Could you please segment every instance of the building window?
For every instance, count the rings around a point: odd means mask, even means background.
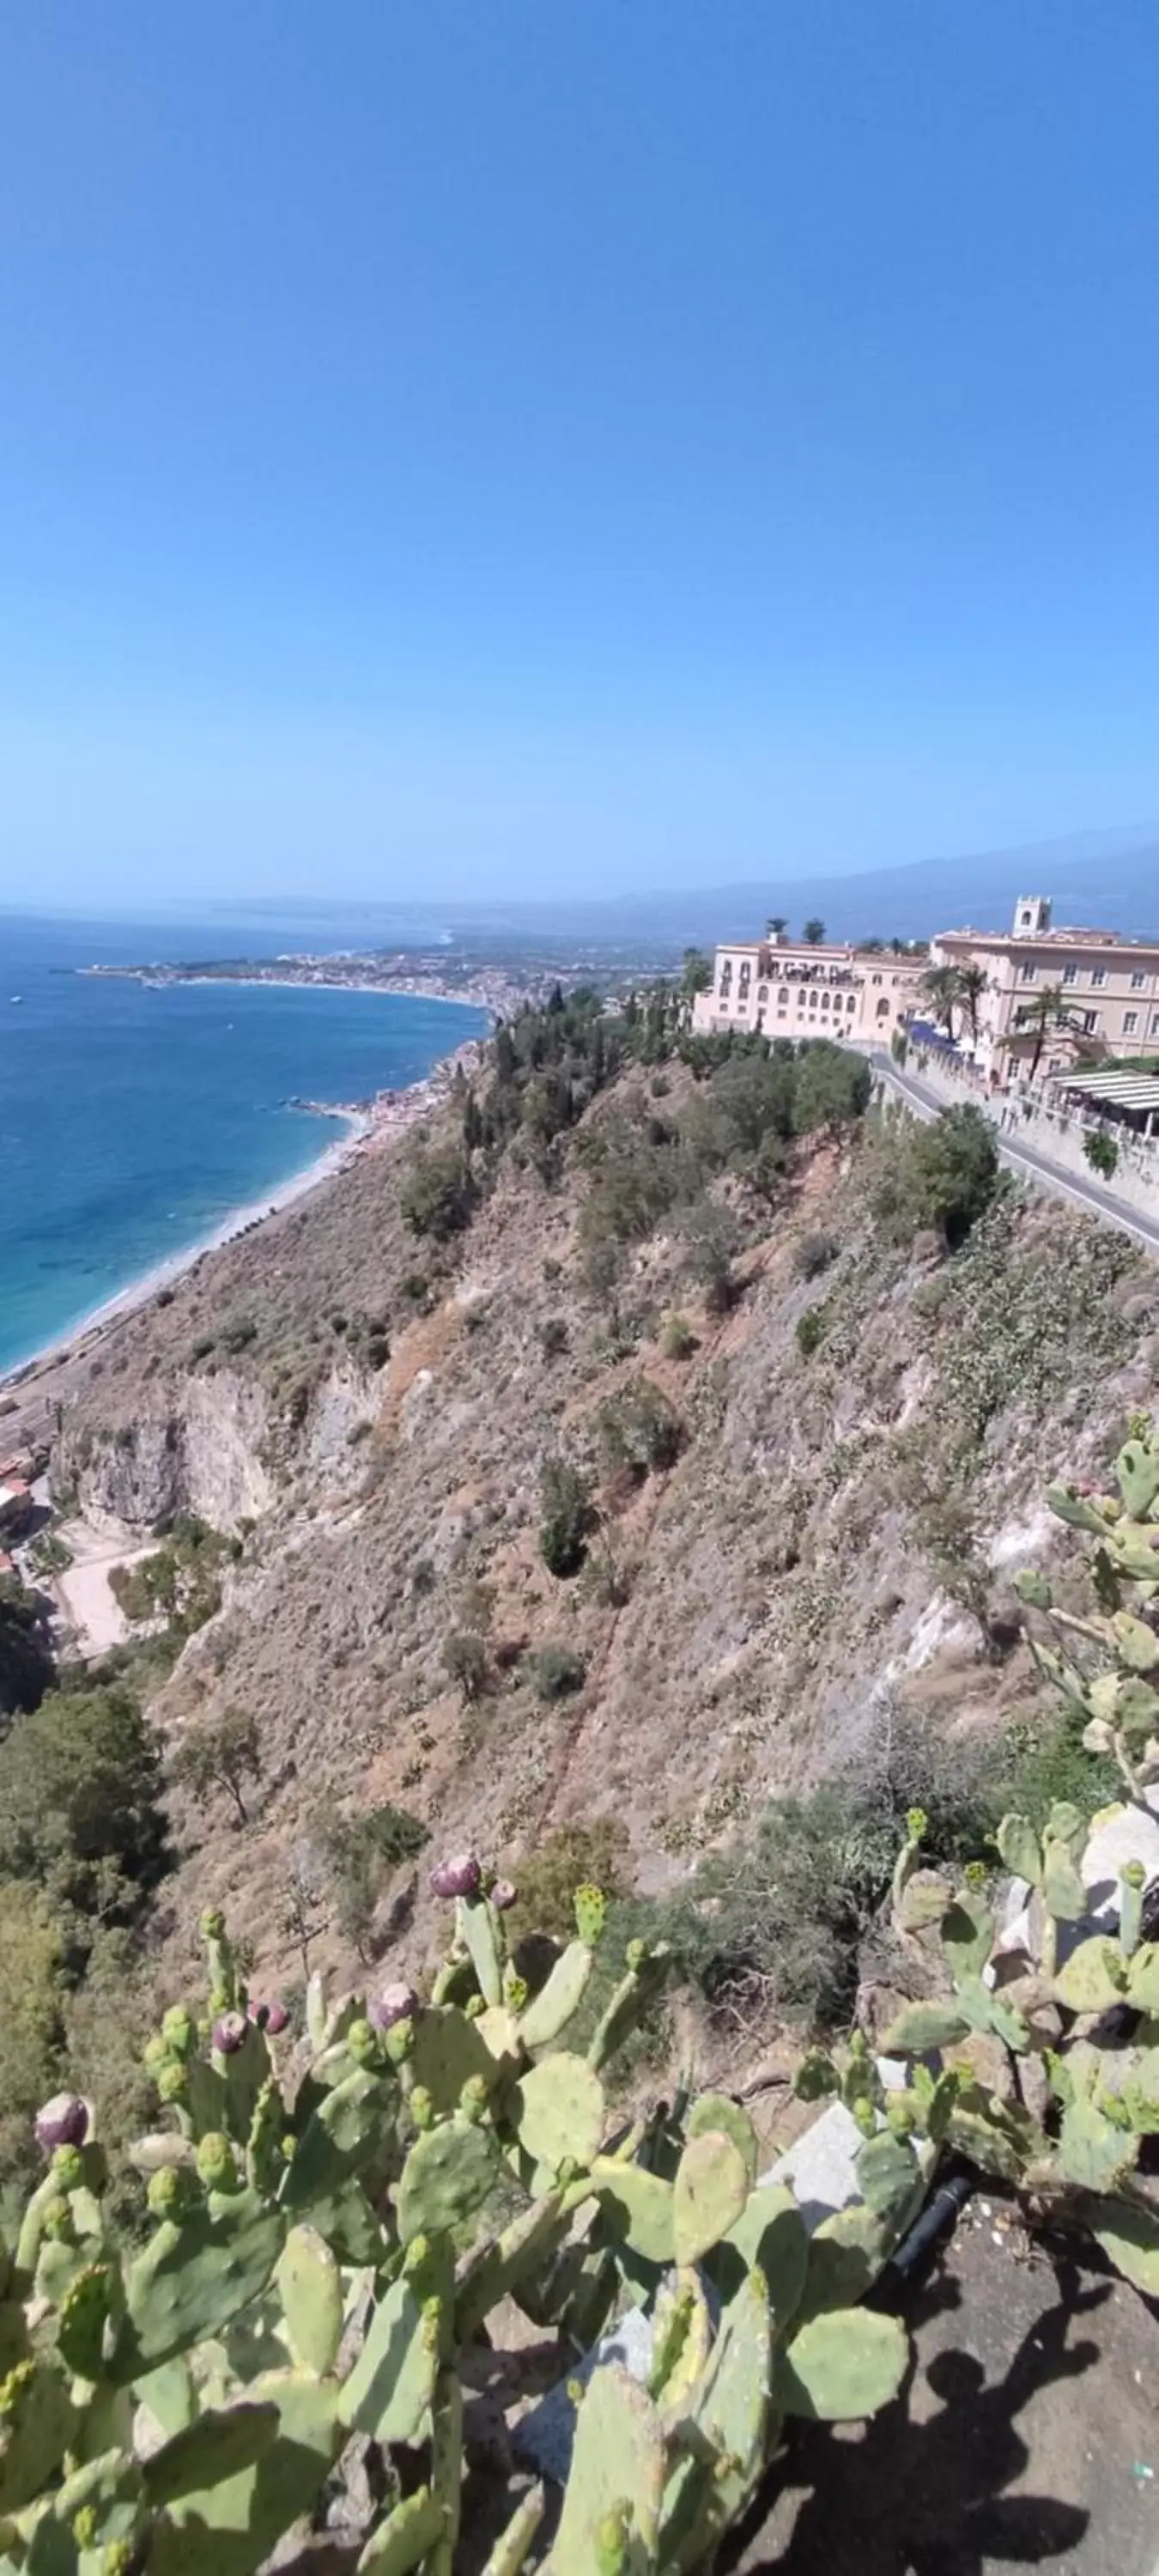
[[[854,1012],[856,1005],[856,996],[851,992],[846,999],[846,1008],[847,1012]]]
[[[1036,979],[1037,973],[1037,964],[1033,961],[1025,961],[1021,968],[1021,980],[1026,981],[1032,981]]]
[[[876,1009],[876,1016],[879,1021],[888,1016],[890,1011],[890,1004],[888,997],[884,997],[877,1002]]]
[[[871,977],[871,981],[873,985],[878,986],[882,983],[882,976],[880,972],[874,972]]]
[[[830,996],[827,990],[822,993],[821,1000],[821,1006],[822,1010],[827,1011],[830,1007]]]
[[[1139,1013],[1134,1010],[1128,1010],[1124,1016],[1124,1033],[1128,1035],[1134,1034],[1138,1028]]]
[[[1151,1019],[1151,1035],[1159,1034],[1159,1011],[1153,1011]]]
[[[1070,963],[1064,969],[1062,980],[1064,985],[1073,985],[1077,980],[1078,970],[1076,964]]]
[[[1106,979],[1106,970],[1102,966],[1093,968],[1091,976],[1091,982],[1093,986],[1098,987],[1105,985]]]
[[[1085,1034],[1094,1034],[1098,1031],[1100,1020],[1100,1013],[1096,1010],[1087,1010],[1082,1015],[1081,1025]]]
[[[767,983],[762,983],[758,989],[758,1002],[763,1005],[766,1004],[769,998],[769,989]]]
[[[1140,970],[1135,970],[1131,976],[1131,989],[1136,990],[1144,990],[1148,979],[1146,973]]]

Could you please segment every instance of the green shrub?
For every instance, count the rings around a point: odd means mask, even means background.
[[[560,1356],[568,1349],[568,1331],[566,1323],[562,1317],[554,1316],[546,1319],[540,1327],[539,1338],[542,1355],[547,1361]]]
[[[1119,1150],[1116,1140],[1104,1131],[1098,1130],[1087,1134],[1084,1140],[1084,1154],[1091,1168],[1102,1177],[1110,1179],[1118,1168]]]
[[[822,1274],[836,1258],[839,1248],[833,1237],[821,1230],[804,1235],[796,1247],[793,1264],[799,1277],[808,1281]]]
[[[691,1357],[699,1346],[696,1334],[683,1314],[678,1313],[671,1316],[665,1324],[662,1343],[664,1355],[675,1362],[682,1362]]]
[[[815,1306],[810,1306],[804,1310],[798,1319],[795,1328],[795,1336],[798,1348],[805,1358],[811,1357],[819,1347],[825,1336],[826,1326],[823,1310]]]
[[[477,1701],[485,1686],[487,1675],[487,1655],[483,1638],[475,1632],[456,1631],[447,1635],[442,1648],[442,1662],[451,1680],[461,1691],[465,1703]]]
[[[565,1460],[556,1456],[543,1462],[540,1497],[542,1517],[539,1540],[541,1557],[549,1572],[562,1580],[577,1575],[586,1554],[586,1542],[594,1520],[589,1486],[578,1470]]]
[[[455,1148],[444,1147],[416,1153],[400,1189],[400,1203],[404,1219],[414,1233],[445,1242],[468,1226],[478,1197],[466,1156]]]
[[[663,1391],[643,1377],[626,1386],[600,1410],[601,1449],[606,1467],[611,1472],[625,1469],[641,1480],[651,1471],[666,1471],[676,1463],[684,1438],[684,1427],[679,1414]]]
[[[244,1791],[246,1782],[257,1778],[260,1771],[260,1737],[255,1716],[237,1709],[227,1709],[218,1717],[186,1729],[177,1739],[169,1764],[170,1778],[200,1802],[217,1789],[222,1789],[232,1801],[239,1824],[244,1827],[249,1821]]]
[[[367,1945],[376,1908],[395,1867],[417,1856],[429,1840],[429,1829],[409,1811],[388,1803],[353,1821],[335,1817],[324,1823],[318,1841],[340,1931],[363,1953]],[[301,1918],[296,1935],[301,1946],[303,1926],[311,1912],[311,1891],[299,1873],[300,1883],[291,1888],[291,1900]]]
[[[23,1879],[48,1887],[55,1903],[109,1919],[131,1915],[168,1866],[169,1852],[163,1805],[159,1738],[127,1689],[116,1685],[49,1694],[33,1712],[18,1718],[0,1745],[0,1878]]]
[[[586,1666],[583,1656],[571,1649],[557,1645],[546,1645],[535,1655],[534,1666],[536,1686],[540,1698],[550,1704],[572,1695],[582,1688],[586,1675]]]
[[[909,1242],[923,1228],[937,1231],[948,1251],[956,1250],[989,1207],[1002,1177],[994,1129],[982,1112],[971,1104],[949,1109],[927,1124],[909,1123],[902,1136],[891,1135],[882,1156],[875,1206],[877,1218],[898,1241]]]
[[[581,1884],[596,1883],[610,1899],[625,1895],[629,1881],[627,1833],[616,1818],[600,1818],[589,1824],[565,1823],[541,1836],[530,1854],[513,1865],[512,1874],[518,1889],[518,1905],[511,1918],[518,1933],[539,1932],[557,1942],[565,1942],[575,1935],[574,1893]]]

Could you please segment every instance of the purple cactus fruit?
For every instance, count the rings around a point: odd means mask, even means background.
[[[419,1999],[414,1989],[403,1981],[385,1986],[378,1996],[368,2004],[368,2017],[378,2031],[387,2031],[401,2021],[414,2019],[420,2010]]]
[[[472,1853],[460,1853],[439,1864],[430,1876],[429,1885],[435,1896],[447,1899],[475,1896],[478,1892],[482,1876],[480,1863]]]
[[[237,2010],[223,2013],[214,2025],[212,2043],[214,2051],[227,2056],[236,2053],[245,2043],[249,2030],[249,2024],[245,2015]]]
[[[267,2036],[276,2037],[281,2035],[289,2028],[290,2017],[288,2011],[280,2002],[275,2001],[268,2004],[259,2004],[253,2011],[253,2018]]]
[[[510,1880],[500,1878],[496,1880],[490,1891],[490,1901],[493,1907],[500,1912],[508,1910],[518,1902],[518,1890]]]
[[[84,2144],[89,2124],[89,2112],[85,2101],[73,2093],[62,2092],[45,2103],[36,2115],[34,2126],[37,2142],[46,2155],[59,2147],[78,2147]]]

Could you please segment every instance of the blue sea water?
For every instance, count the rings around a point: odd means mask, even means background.
[[[149,988],[129,980],[88,977],[76,970],[90,963],[280,954],[298,946],[317,952],[346,945],[339,922],[324,937],[317,924],[218,922],[88,924],[0,912],[0,1372],[18,1363],[165,1259],[193,1245],[227,1218],[315,1161],[338,1132],[287,1105],[291,1095],[340,1103],[416,1081],[441,1057],[487,1025],[476,1009],[415,998],[329,989],[201,984]]]

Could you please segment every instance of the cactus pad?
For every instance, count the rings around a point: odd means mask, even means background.
[[[523,2047],[530,2051],[549,2045],[560,2036],[582,2001],[591,1973],[594,1955],[589,1945],[577,1939],[566,1947],[555,1962],[543,1987],[526,2008],[519,2023],[519,2034]]]
[[[372,2436],[380,2444],[413,2442],[432,2399],[438,2365],[438,2317],[424,2314],[424,2304],[410,2279],[402,2275],[379,2298],[359,2357],[341,2389],[340,2409],[345,2425]]]
[[[739,2220],[748,2199],[748,2174],[744,2156],[730,2135],[708,2128],[690,2139],[681,2156],[673,2186],[673,2228],[675,2259],[681,2265],[695,2264],[719,2242]]]
[[[645,2391],[618,2364],[599,2369],[591,2377],[579,2409],[570,2471],[551,2563],[554,2576],[594,2576],[603,2527],[618,2513],[630,2545],[620,2564],[634,2576],[654,2565],[665,2472],[664,2440],[659,2417]]]
[[[507,2110],[522,2151],[551,2179],[568,2157],[581,2167],[589,2166],[599,2147],[605,2120],[604,2091],[598,2075],[579,2057],[561,2050],[529,2070],[512,2093]]]
[[[414,2084],[427,2091],[438,2117],[456,2109],[465,2083],[476,2077],[492,2078],[496,2069],[478,2021],[470,2021],[459,2008],[450,2005],[426,2009],[415,2024],[409,2067]]]
[[[710,2256],[707,2269],[726,2300],[738,2292],[747,2274],[758,2265],[767,2283],[774,2331],[783,2335],[796,2313],[805,2285],[810,2245],[798,2205],[791,2191],[770,2182],[750,2193],[739,2218]]]
[[[154,2530],[149,2556],[150,2576],[203,2576],[209,2563],[217,2576],[252,2576],[291,2522],[310,2508],[336,2457],[343,2437],[336,2413],[337,2391],[333,2384],[287,2372],[266,2374],[253,2381],[248,2392],[254,2411],[262,2418],[272,2408],[275,2418],[273,2434],[252,2463],[198,2488],[185,2489],[169,2506]]]
[[[1090,2213],[1090,2223],[1097,2242],[1122,2276],[1149,2298],[1159,2298],[1159,2216],[1143,2205],[1109,2196],[1097,2202]]]
[[[502,2003],[502,1967],[496,1917],[487,1900],[478,1896],[460,1899],[457,1908],[458,1931],[469,1953],[480,1991],[487,2007],[495,2007]]]
[[[64,2377],[51,2364],[27,2360],[16,2365],[0,2383],[0,2513],[6,2516],[23,2510],[51,2480],[73,2438],[76,2419]]]
[[[673,2186],[639,2166],[600,2156],[592,2164],[588,2178],[593,2189],[600,2197],[609,2234],[624,2243],[646,2261],[667,2265],[675,2259],[674,2199]]]
[[[907,2366],[908,2348],[904,2330],[897,2320],[870,2310],[824,2312],[804,2325],[777,2357],[776,2399],[785,2412],[824,2421],[856,2420],[874,2413],[898,2394]]]
[[[343,2290],[338,2265],[328,2243],[312,2228],[301,2224],[291,2229],[279,2260],[276,2278],[294,2358],[318,2377],[333,2371],[343,2330]]]
[[[444,2514],[427,2486],[422,2486],[416,2493],[397,2502],[368,2538],[356,2563],[356,2576],[412,2576],[443,2536]]]
[[[281,2250],[285,2227],[281,2214],[240,2193],[229,2218],[212,2218],[207,2211],[195,2213],[179,2227],[165,2221],[129,2267],[126,2277],[126,2312],[117,2335],[108,2375],[121,2384],[158,2368],[164,2361],[213,2336],[266,2287]]]
[[[455,2228],[471,2217],[489,2194],[498,2173],[498,2157],[491,2132],[457,2116],[417,2136],[404,2165],[398,2191],[398,2230],[404,2245],[420,2234],[431,2235]]]
[[[759,2159],[758,2141],[752,2121],[742,2106],[725,2095],[709,2092],[698,2097],[691,2106],[686,2123],[686,2136],[690,2140],[706,2131],[720,2132],[730,2137],[744,2158],[750,2190],[756,2184]]]

